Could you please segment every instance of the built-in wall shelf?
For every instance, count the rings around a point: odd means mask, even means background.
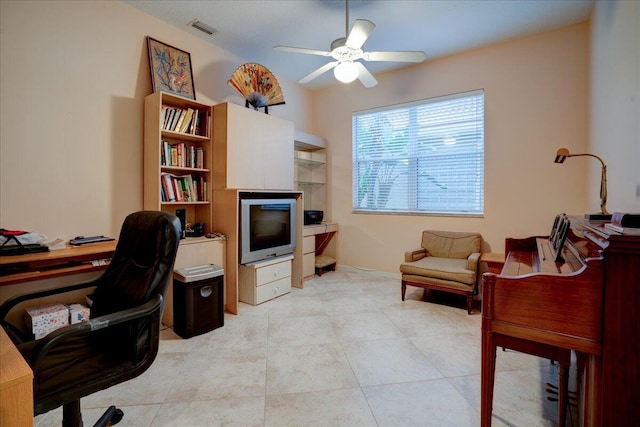
[[[300,158],[299,157],[295,157],[295,162],[300,165],[313,167],[314,166],[320,166],[325,164],[325,161],[321,161],[317,160]]]
[[[309,210],[325,210],[326,204],[326,141],[321,137],[298,131],[294,131],[294,162],[295,166],[294,179],[296,189],[305,193],[305,202],[304,209]]]
[[[296,180],[296,184],[300,186],[324,186],[325,184],[325,182],[306,181],[302,181],[298,180],[297,182]]]

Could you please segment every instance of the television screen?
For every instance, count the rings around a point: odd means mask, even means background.
[[[275,203],[271,204],[252,205],[249,212],[250,218],[250,250],[253,251],[278,246],[290,244],[290,204],[285,204]]]
[[[296,200],[290,198],[284,199],[270,198],[268,199],[241,199],[241,226],[240,233],[241,237],[240,246],[241,263],[244,264],[293,253],[296,245]]]

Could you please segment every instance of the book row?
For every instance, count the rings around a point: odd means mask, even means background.
[[[161,196],[162,202],[190,202],[207,201],[207,181],[202,177],[193,177],[190,175],[175,175],[164,172],[161,176]]]
[[[161,155],[160,162],[161,166],[186,167],[204,169],[204,151],[202,147],[195,146],[182,143],[170,144],[163,140],[160,143],[160,151]]]
[[[205,110],[200,110],[189,108],[184,109],[167,106],[163,106],[161,112],[161,119],[162,129],[177,132],[205,136],[207,135],[207,125],[209,116],[209,112]]]

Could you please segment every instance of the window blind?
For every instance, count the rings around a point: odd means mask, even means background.
[[[353,113],[352,118],[353,175],[353,212],[410,213],[479,216],[483,214],[484,200],[484,92],[479,90],[404,104]]]

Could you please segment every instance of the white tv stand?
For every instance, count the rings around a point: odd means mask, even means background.
[[[238,283],[239,289],[239,301],[253,305],[257,305],[261,303],[288,293],[291,291],[292,264],[293,254],[279,257],[246,264],[239,266],[239,278]]]

